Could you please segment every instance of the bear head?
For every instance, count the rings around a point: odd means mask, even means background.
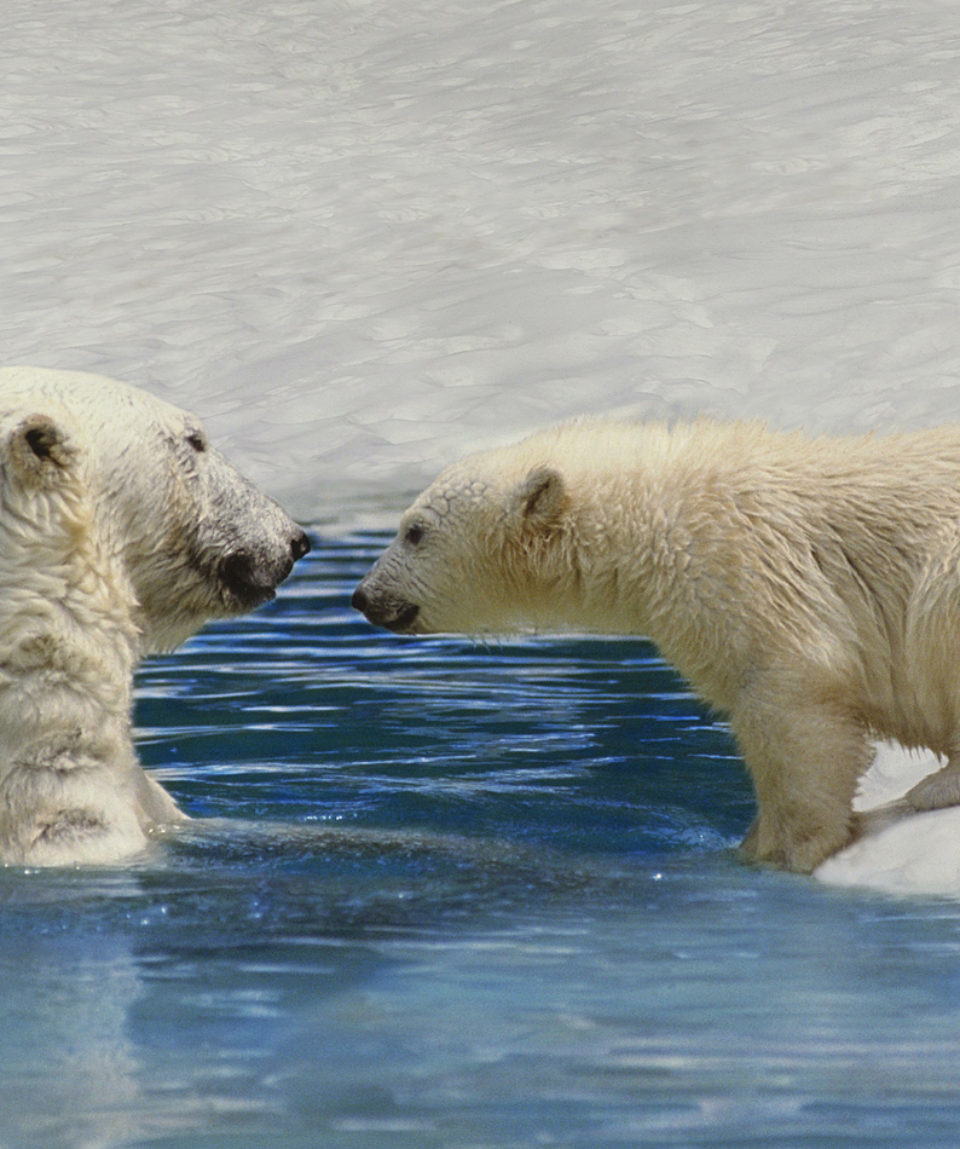
[[[69,454],[71,443],[83,443],[83,480],[96,516],[98,540],[116,559],[129,582],[136,603],[134,620],[141,634],[141,653],[173,648],[208,619],[244,612],[271,598],[298,558],[310,550],[306,535],[274,502],[256,489],[212,447],[198,418],[139,389],[99,376],[26,367],[0,368],[0,417],[8,421],[37,420],[14,444],[10,465],[19,467],[24,476],[33,473],[40,487]]]
[[[557,565],[568,501],[566,482],[557,467],[538,464],[505,470],[494,453],[471,457],[443,472],[403,515],[397,535],[356,589],[351,603],[376,625],[401,633],[503,633],[536,624]]]

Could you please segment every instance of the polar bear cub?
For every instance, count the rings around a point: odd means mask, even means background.
[[[807,872],[850,842],[864,827],[851,805],[877,736],[932,750],[948,759],[947,767],[917,784],[889,814],[960,803],[960,426],[886,436],[816,438],[772,431],[757,423],[696,422],[672,427],[584,419],[537,434],[519,444],[474,455],[444,471],[405,513],[398,535],[355,591],[354,603],[373,623],[411,634],[567,628],[649,636],[709,704],[728,715],[755,788],[759,810],[742,847],[751,859]]]
[[[208,618],[241,612],[266,600],[309,546],[304,533],[211,448],[196,418],[135,389],[101,377],[28,368],[0,368],[0,862],[41,865],[115,861],[142,850],[152,827],[183,818],[171,797],[139,767],[129,724],[133,670],[144,653],[173,647]]]

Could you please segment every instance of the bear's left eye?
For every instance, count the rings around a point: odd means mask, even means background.
[[[203,453],[206,449],[207,445],[205,437],[201,432],[194,431],[187,434],[186,441],[191,448],[198,453]]]
[[[413,524],[405,531],[404,540],[409,546],[417,546],[422,540],[426,529],[420,524]]]

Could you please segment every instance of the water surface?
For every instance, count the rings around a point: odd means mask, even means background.
[[[2,991],[0,1146],[345,1149],[525,1149],[529,1147],[920,1146],[951,1140],[960,1119],[960,908],[953,902],[868,896],[742,865],[733,848],[753,814],[750,791],[728,735],[642,640],[527,639],[489,648],[450,638],[407,640],[375,631],[348,608],[351,589],[385,539],[360,534],[320,545],[276,602],[251,617],[215,626],[141,672],[137,713],[142,756],[195,819],[131,868],[0,873]]]

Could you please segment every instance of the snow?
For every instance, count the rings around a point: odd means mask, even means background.
[[[861,840],[822,864],[816,875],[822,882],[837,886],[861,886],[894,893],[960,896],[960,850],[957,836],[960,829],[960,810],[947,809],[911,816]],[[899,796],[943,763],[933,755],[921,753],[906,754],[896,743],[881,743],[871,768],[861,783],[860,794],[854,804],[856,809],[869,810]]]
[[[238,464],[300,516],[335,528],[391,516],[407,495],[452,457],[581,410],[761,415],[778,425],[825,429],[917,426],[960,417],[960,66],[954,0],[646,0],[488,0],[189,0],[5,0],[0,107],[0,327],[4,360],[110,373],[198,410]],[[960,810],[916,818],[860,844],[830,866],[830,880],[960,892]]]

